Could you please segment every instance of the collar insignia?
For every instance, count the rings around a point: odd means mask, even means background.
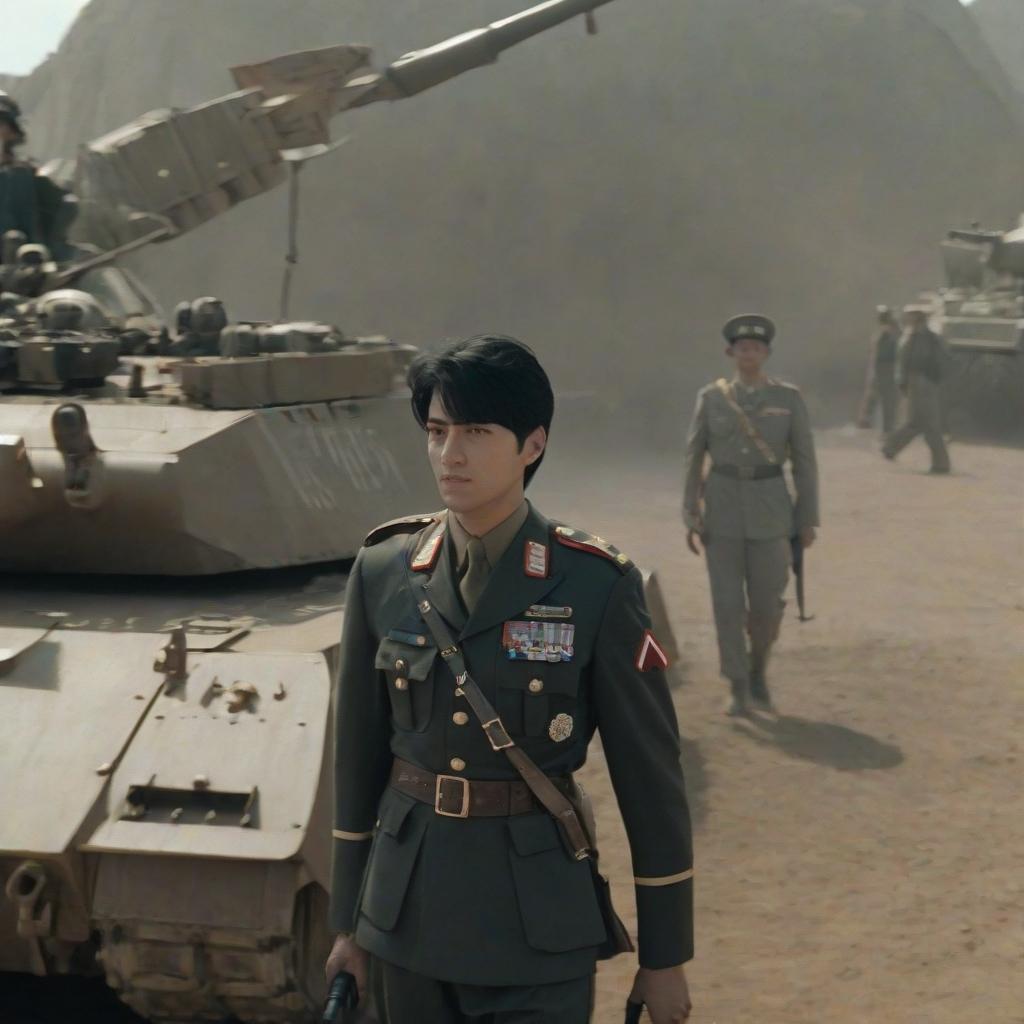
[[[411,566],[412,570],[418,572],[431,571],[435,566],[442,547],[445,529],[445,524],[442,520],[428,534],[412,557]]]
[[[524,570],[526,575],[533,578],[546,578],[548,574],[549,551],[547,545],[531,540],[527,540],[524,549]]]

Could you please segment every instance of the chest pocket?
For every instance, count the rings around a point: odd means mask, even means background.
[[[760,409],[757,415],[750,417],[759,434],[777,450],[783,449],[789,437],[792,418],[790,410],[778,405],[768,404]]]
[[[735,414],[726,407],[720,408],[716,406],[708,410],[708,425],[710,433],[717,438],[727,438],[736,432],[738,424]]]
[[[573,714],[577,707],[580,678],[580,666],[576,661],[556,663],[509,660],[502,654],[496,671],[497,689],[497,709],[506,727],[513,736],[548,737],[552,720],[559,714]]]
[[[386,675],[394,723],[400,730],[423,732],[431,720],[437,647],[429,642],[421,646],[398,639],[389,634],[380,641],[375,660],[375,667]],[[417,639],[410,634],[403,634],[413,640]]]

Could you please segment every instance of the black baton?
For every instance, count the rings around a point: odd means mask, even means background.
[[[350,973],[343,971],[337,974],[330,987],[322,1019],[322,1024],[336,1024],[344,1019],[341,1011],[358,1008],[358,990],[354,976]]]
[[[642,1012],[644,1007],[644,1003],[636,1003],[632,1001],[627,1001],[625,1019],[624,1024],[640,1024]]]

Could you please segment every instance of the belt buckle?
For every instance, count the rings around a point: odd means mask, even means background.
[[[738,466],[737,469],[739,479],[744,480],[751,480],[755,479],[755,474],[756,466]]]
[[[442,816],[465,819],[469,817],[470,801],[470,785],[468,780],[457,776],[445,775],[438,775],[436,779],[435,794],[435,813]],[[443,787],[447,781],[462,785],[461,804],[460,810],[455,812],[442,809]]]

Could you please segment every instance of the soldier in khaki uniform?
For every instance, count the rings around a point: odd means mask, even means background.
[[[414,414],[427,433],[427,450],[446,508],[440,513],[396,521],[371,532],[352,569],[346,602],[335,713],[335,829],[331,919],[339,935],[327,966],[328,979],[344,968],[366,987],[367,954],[374,956],[380,980],[379,1010],[389,1024],[582,1024],[590,1019],[595,962],[609,934],[589,859],[572,854],[566,835],[514,767],[504,736],[567,795],[595,731],[599,731],[632,851],[639,925],[639,963],[633,995],[646,1004],[655,1024],[677,1024],[690,1014],[683,963],[692,957],[692,852],[677,725],[663,670],[667,663],[645,609],[641,574],[623,554],[584,532],[552,523],[524,499],[524,489],[543,457],[554,405],[550,385],[534,354],[513,339],[484,336],[416,361],[410,371]],[[495,712],[485,736],[456,652]]]
[[[919,435],[923,434],[931,453],[931,474],[946,474],[950,472],[950,461],[942,430],[941,389],[947,372],[948,354],[943,339],[928,328],[927,311],[915,305],[904,309],[906,331],[900,341],[897,356],[897,385],[907,400],[905,422],[887,437],[882,448],[885,457],[892,460]]]
[[[722,379],[701,390],[688,434],[683,507],[688,547],[699,555],[698,539],[702,542],[707,563],[719,646],[721,674],[729,681],[732,695],[726,710],[731,715],[744,714],[751,703],[760,710],[772,710],[765,674],[770,651],[779,631],[785,605],[783,598],[791,563],[791,538],[798,537],[805,549],[813,543],[819,522],[817,467],[808,413],[798,388],[765,376],[764,367],[775,332],[774,324],[764,316],[746,315],[733,318],[724,327],[728,356],[736,361],[736,376],[730,381]],[[797,502],[792,501],[782,469],[787,458],[791,461]],[[704,477],[705,456],[710,456],[710,472]]]
[[[864,393],[858,417],[858,426],[868,430],[872,424],[876,406],[880,406],[882,422],[882,435],[886,436],[894,430],[897,405],[899,395],[895,377],[897,350],[900,334],[896,318],[888,306],[879,306],[877,310],[878,316],[878,329],[872,340],[871,352]]]

